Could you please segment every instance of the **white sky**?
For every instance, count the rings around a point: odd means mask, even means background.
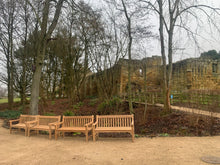
[[[202,52],[214,49],[218,51],[220,51],[220,34],[215,31],[210,32],[208,24],[202,26],[202,29],[200,34],[201,36],[202,37],[198,39],[198,44],[200,47],[200,49],[197,49],[193,42],[189,42],[187,39],[186,35],[180,34],[175,38],[178,38],[178,45],[181,50],[173,56],[175,62],[186,58],[195,57],[199,57],[201,52]],[[154,40],[146,43],[146,54],[141,57],[147,56],[149,57],[153,55],[160,55],[160,45],[159,41]],[[199,0],[201,3],[209,5],[216,8],[220,8],[220,0]],[[103,8],[103,0],[87,0],[87,2],[93,6],[99,8]],[[158,21],[155,17],[152,22],[155,24],[155,33],[158,33]],[[201,15],[200,17],[202,20],[207,18]],[[215,20],[220,24],[220,19],[219,20]],[[192,26],[193,28],[193,23]]]

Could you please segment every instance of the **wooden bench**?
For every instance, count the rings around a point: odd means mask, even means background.
[[[56,125],[55,136],[55,140],[61,131],[63,136],[64,137],[65,132],[81,132],[85,134],[86,136],[86,141],[88,141],[88,135],[89,131],[92,131],[92,125],[94,121],[94,117],[93,115],[91,116],[63,116],[63,121],[57,124]]]
[[[49,139],[51,139],[51,135],[53,130],[55,130],[55,124],[59,122],[60,122],[60,120],[61,116],[39,116],[38,115],[37,120],[29,122],[26,122],[28,131],[28,136],[30,136],[30,131],[32,130],[36,130],[38,135],[39,131],[39,130],[44,131],[48,131],[49,133]]]
[[[25,130],[25,136],[27,136],[27,127],[26,122],[31,121],[33,121],[37,119],[37,116],[35,115],[20,115],[19,119],[11,120],[9,121],[10,125],[10,135],[12,132],[12,128],[18,128],[19,132],[21,128]],[[15,124],[12,123],[15,122],[19,122]]]
[[[99,133],[120,132],[126,132],[130,133],[132,137],[132,141],[134,142],[134,115],[107,115],[103,116],[99,115],[96,115],[96,121],[93,125],[93,141],[95,141],[99,134]]]

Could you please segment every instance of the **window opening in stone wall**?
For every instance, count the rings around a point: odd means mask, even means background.
[[[142,77],[143,75],[143,70],[141,69],[139,69],[139,73]]]
[[[217,64],[212,64],[212,71],[213,73],[217,73]]]

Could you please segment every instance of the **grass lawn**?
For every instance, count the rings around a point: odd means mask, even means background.
[[[2,98],[4,99],[0,99],[0,104],[3,103],[8,103],[8,99],[6,98]],[[21,98],[14,98],[14,102],[20,102],[21,100]],[[27,98],[27,100],[30,100],[30,98]]]

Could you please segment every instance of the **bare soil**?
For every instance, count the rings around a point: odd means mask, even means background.
[[[135,133],[141,136],[155,137],[156,136],[201,136],[220,135],[220,119],[212,117],[188,113],[184,112],[174,111],[170,114],[166,115],[162,113],[162,109],[163,108],[151,105],[148,105],[145,118],[144,115],[144,106],[142,105],[134,104],[135,120]],[[46,113],[50,113],[58,115],[61,115],[68,110],[69,111],[73,111],[75,115],[93,115],[109,113],[110,114],[129,114],[128,104],[124,102],[116,108],[110,108],[106,110],[100,112],[97,107],[99,103],[98,101],[93,104],[94,102],[89,99],[83,101],[81,106],[73,106],[78,104],[76,103],[72,104],[68,99],[56,99],[54,100],[40,101],[39,106],[39,114],[43,115]],[[129,137],[129,134],[100,134],[101,137]],[[0,110],[4,110],[7,108],[7,104],[0,104]],[[17,102],[14,107],[15,110],[19,110],[21,107]],[[23,111],[23,113],[29,113],[28,103],[26,107]]]
[[[144,137],[140,138],[136,138],[134,143],[131,142],[131,138],[110,138],[106,137],[100,138],[94,143],[91,138],[88,143],[85,141],[85,137],[71,137],[59,138],[57,141],[53,139],[49,140],[47,135],[38,134],[40,135],[33,134],[29,137],[25,137],[23,131],[19,132],[15,131],[11,134],[9,134],[9,130],[0,126],[0,140],[1,144],[0,157],[0,165],[37,165],[41,164],[46,165],[71,165],[75,164],[80,165],[151,165],[198,165],[207,165],[201,159],[201,157],[208,156],[220,156],[220,136],[210,137],[164,137],[148,138]],[[0,125],[2,124],[3,120],[0,120]]]

